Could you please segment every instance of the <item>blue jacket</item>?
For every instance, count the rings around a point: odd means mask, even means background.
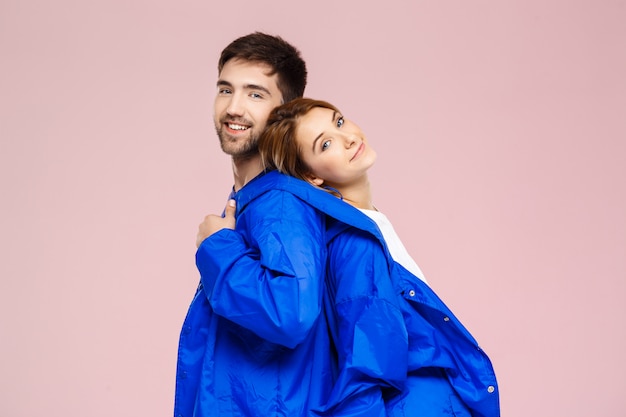
[[[338,324],[331,332],[340,352],[347,347],[346,357],[360,353],[364,346],[354,347],[348,345],[355,336],[345,330],[354,328],[353,333],[368,341],[387,330],[385,316],[382,329],[372,328],[373,317],[364,318],[354,306],[354,300],[361,298],[384,300],[389,303],[398,302],[408,336],[408,351],[407,378],[400,394],[382,393],[387,416],[427,416],[436,417],[445,415],[487,417],[499,417],[499,396],[495,374],[489,359],[471,335],[430,287],[392,259],[382,236],[374,222],[362,213],[346,204],[350,219],[344,218],[345,223],[337,222],[329,228],[329,235],[337,234],[328,244],[329,256],[327,273],[328,297],[334,297],[326,308],[329,322]],[[382,360],[399,360],[400,351],[388,351]],[[388,286],[392,287],[392,299],[388,295]],[[336,211],[334,216],[341,217]]]
[[[290,178],[275,174],[257,177],[237,193],[236,230],[223,229],[203,241],[196,254],[196,262],[202,280],[190,306],[180,335],[174,412],[174,416],[315,416],[310,410],[321,407],[328,396],[334,379],[334,361],[325,319],[322,310],[326,256],[324,215],[291,193],[282,190],[274,184]]]
[[[198,251],[197,262],[201,275],[201,284],[190,308],[181,333],[177,374],[175,415],[192,416],[386,416],[442,416],[441,403],[449,401],[451,410],[459,415],[494,417],[499,415],[498,392],[491,364],[470,334],[429,287],[392,260],[380,231],[367,216],[336,198],[301,181],[271,172],[252,181],[237,194],[237,231],[223,230],[205,240]],[[326,258],[326,242],[330,253]]]
[[[393,260],[382,235],[375,223],[360,211],[330,195],[312,194],[309,184],[293,181],[278,185],[300,197],[328,215],[326,238],[328,245],[327,281],[328,289],[325,295],[325,310],[335,348],[338,354],[339,374],[330,397],[324,408],[329,415],[342,409],[342,403],[355,402],[359,411],[339,415],[387,416],[415,416],[438,417],[444,415],[485,417],[496,417],[500,416],[499,391],[493,367],[488,357],[468,331],[430,287]],[[400,377],[389,370],[395,366],[407,374],[400,391],[388,389],[401,383]],[[399,335],[407,335],[408,347],[404,352]],[[396,307],[400,310],[404,327],[397,323]]]

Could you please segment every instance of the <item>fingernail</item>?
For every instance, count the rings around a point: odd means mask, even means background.
[[[230,199],[228,202],[228,205],[232,207],[235,207],[235,201],[234,199]]]

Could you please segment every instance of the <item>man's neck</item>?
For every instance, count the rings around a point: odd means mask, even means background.
[[[234,187],[235,191],[238,191],[250,181],[260,174],[263,170],[260,155],[255,155],[255,156],[243,158],[233,158],[232,163],[234,179]]]

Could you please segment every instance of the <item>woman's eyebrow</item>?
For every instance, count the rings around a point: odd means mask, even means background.
[[[323,136],[324,132],[321,132],[314,140],[312,146],[312,150],[315,151],[316,142]],[[332,123],[335,119],[337,112],[335,111],[333,111],[333,112],[331,120]]]

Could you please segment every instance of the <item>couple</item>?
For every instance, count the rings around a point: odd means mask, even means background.
[[[306,67],[297,49],[278,37],[257,33],[238,38],[224,49],[219,60],[214,120],[223,151],[233,157],[234,188],[223,216],[208,215],[198,229],[196,261],[201,281],[181,330],[176,383],[175,416],[499,416],[498,391],[491,363],[468,332],[430,288],[382,214],[372,204],[367,172],[377,158],[361,131],[329,103],[302,98],[306,82]]]

